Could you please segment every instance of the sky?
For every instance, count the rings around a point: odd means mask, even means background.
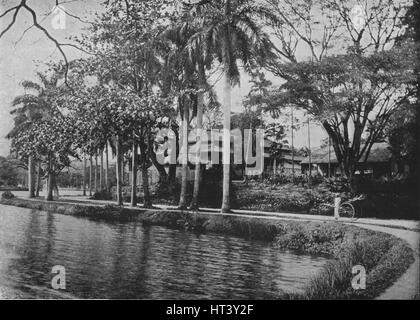
[[[18,14],[16,22],[0,40],[0,157],[9,155],[10,141],[4,138],[13,126],[13,119],[10,113],[12,99],[24,92],[20,85],[23,80],[36,80],[35,72],[42,69],[49,60],[59,61],[61,57],[53,42],[46,37],[39,29],[31,28],[25,32],[31,24],[31,16],[23,11]],[[36,11],[40,24],[48,30],[54,38],[61,42],[69,43],[68,37],[80,35],[88,24],[66,15],[65,23],[58,21],[58,14],[54,11],[55,5],[55,0],[32,0],[27,2]],[[62,5],[66,11],[79,17],[84,21],[92,21],[94,13],[103,11],[102,0],[68,0]],[[232,112],[238,112],[242,111],[242,100],[248,93],[250,89],[249,77],[242,73],[240,86],[235,87],[232,92]],[[312,124],[310,128],[311,136],[311,146],[315,147],[321,145],[321,140],[327,136],[318,125]],[[295,146],[300,147],[308,145],[307,126],[302,126],[295,133]],[[67,46],[64,51],[70,60],[82,57],[84,54],[76,49]],[[0,14],[17,4],[20,0],[0,0]],[[12,15],[8,15],[0,19],[0,30],[2,30],[10,23]],[[221,102],[222,80],[214,85]],[[275,85],[280,83],[273,75],[267,73],[267,78]],[[304,115],[297,113],[297,117]]]

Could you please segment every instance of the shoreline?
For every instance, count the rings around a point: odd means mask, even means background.
[[[330,221],[281,220],[232,214],[228,215],[206,212],[198,212],[120,207],[109,205],[102,205],[82,203],[67,203],[63,201],[51,202],[18,198],[0,200],[0,204],[45,211],[54,213],[71,215],[95,220],[112,222],[117,221],[123,222],[140,221],[146,224],[158,225],[201,233],[209,232],[237,236],[250,240],[262,240],[283,250],[291,249],[310,254],[331,256],[334,260],[326,265],[320,273],[312,279],[305,290],[304,294],[291,293],[286,295],[284,299],[370,299],[378,297],[395,283],[409,268],[415,260],[413,250],[407,242],[393,235],[377,231],[369,230],[340,222]],[[356,265],[366,266],[366,290],[355,290],[351,287],[352,269]]]

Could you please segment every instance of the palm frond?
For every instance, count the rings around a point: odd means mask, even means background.
[[[32,94],[24,94],[14,98],[11,104],[12,107],[15,107],[22,104],[38,104],[40,101],[40,99],[36,96]]]
[[[50,84],[50,82],[46,74],[45,74],[41,72],[36,72],[37,77],[39,78],[42,84],[45,88],[49,86]]]
[[[43,89],[38,83],[31,81],[26,80],[21,82],[21,86],[25,89],[33,89],[40,93]]]

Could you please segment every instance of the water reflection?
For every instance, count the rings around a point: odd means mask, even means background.
[[[284,291],[300,291],[311,276],[318,271],[327,259],[279,251],[258,241],[248,241],[238,238],[213,234],[201,235],[154,226],[146,226],[136,222],[111,224],[67,216],[0,205],[0,294],[7,292],[6,296],[39,298],[54,297],[103,298],[200,299],[248,299],[279,298]],[[51,270],[54,265],[63,265],[66,269],[66,291],[51,290]]]

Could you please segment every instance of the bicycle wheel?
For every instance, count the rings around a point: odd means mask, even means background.
[[[353,219],[355,216],[355,211],[354,206],[350,203],[342,203],[339,209],[339,216],[342,217],[349,218]]]

